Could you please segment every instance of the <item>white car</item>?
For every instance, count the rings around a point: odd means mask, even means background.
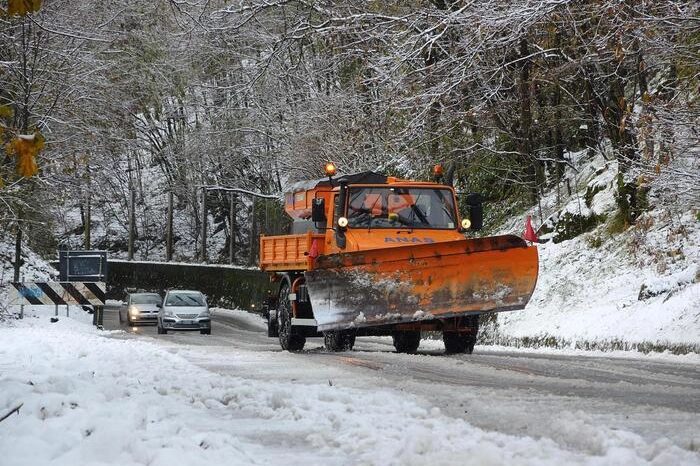
[[[157,316],[157,333],[166,335],[169,330],[187,330],[194,331],[199,330],[201,334],[211,334],[211,318],[205,295],[198,291],[186,290],[169,290],[164,297]]]
[[[156,323],[157,317],[162,299],[158,293],[142,292],[136,293],[128,293],[119,310],[119,319],[120,323],[126,321],[129,326],[133,326],[136,323]]]

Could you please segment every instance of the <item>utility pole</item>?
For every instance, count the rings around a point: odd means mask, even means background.
[[[168,207],[167,214],[166,237],[166,261],[171,261],[173,252],[173,195],[172,191],[168,191]]]

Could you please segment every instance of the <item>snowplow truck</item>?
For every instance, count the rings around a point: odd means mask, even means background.
[[[283,350],[301,351],[308,337],[323,337],[327,351],[351,351],[357,336],[391,336],[397,352],[413,353],[418,349],[423,331],[441,332],[447,353],[472,353],[476,341],[480,314],[523,309],[534,291],[538,273],[538,249],[516,235],[469,238],[473,231],[481,229],[483,211],[479,195],[468,195],[468,216],[461,220],[454,188],[437,182],[405,180],[368,172],[333,177],[334,168],[327,168],[328,178],[295,184],[285,196],[285,211],[292,219],[290,235],[260,236],[260,268],[271,275],[271,280],[279,283],[278,292],[271,294],[266,305],[268,336],[278,338]]]

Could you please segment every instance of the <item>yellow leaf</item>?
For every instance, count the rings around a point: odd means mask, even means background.
[[[624,49],[621,44],[617,43],[615,50],[615,56],[618,61],[623,61],[625,57],[625,54]]]
[[[6,151],[8,155],[17,157],[16,170],[19,175],[27,178],[35,175],[39,172],[36,162],[36,157],[44,146],[44,139],[38,131],[31,135],[21,135],[11,139],[9,143],[6,147]]]
[[[16,15],[24,17],[29,13],[33,13],[39,11],[41,4],[41,0],[8,0],[8,11],[7,9],[8,16],[14,16]]]
[[[34,176],[38,173],[38,168],[34,156],[28,153],[23,153],[18,156],[17,171],[20,176],[27,178]]]

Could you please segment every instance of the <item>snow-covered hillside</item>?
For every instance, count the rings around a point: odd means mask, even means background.
[[[620,232],[614,232],[613,226],[615,209],[614,188],[617,166],[600,156],[587,160],[583,154],[572,154],[572,165],[579,167],[575,175],[569,174],[571,184],[576,187],[574,194],[557,202],[557,191],[552,189],[542,201],[541,208],[534,208],[526,214],[550,227],[567,214],[584,218],[596,215],[599,225],[573,238],[555,243],[551,232],[540,237],[545,242],[539,246],[540,273],[535,293],[525,311],[499,314],[493,341],[517,345],[569,347],[604,349],[636,349],[644,351],[668,350],[682,352],[700,350],[700,205],[674,204],[656,195],[656,186],[652,180],[649,197],[652,208],[640,216],[636,223]],[[504,231],[523,235],[525,219],[521,217],[511,221]]]

